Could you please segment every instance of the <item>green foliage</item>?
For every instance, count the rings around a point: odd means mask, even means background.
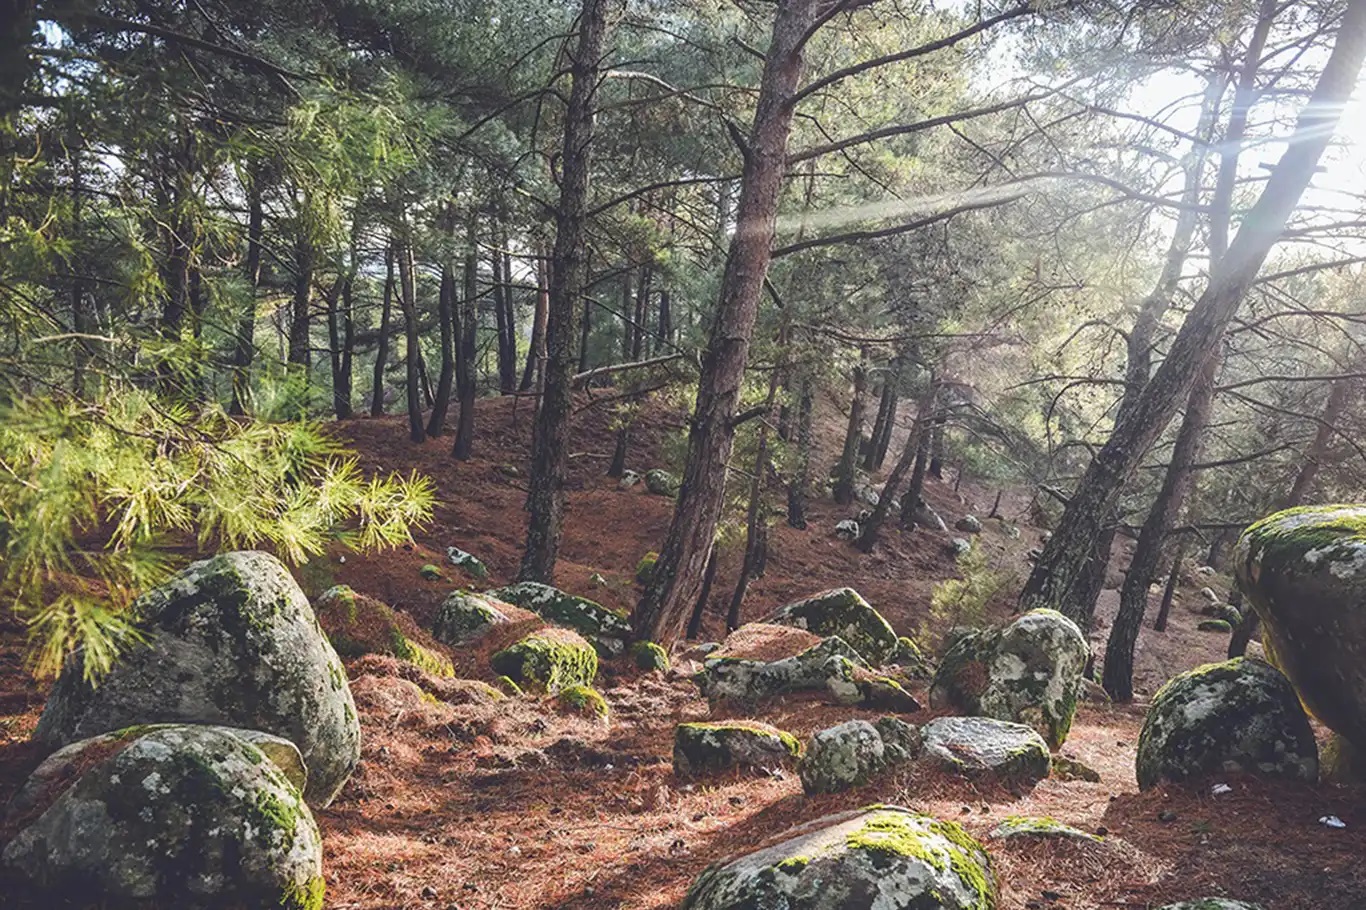
[[[993,599],[1010,589],[1017,581],[1012,572],[1004,571],[993,565],[979,540],[974,539],[970,548],[957,557],[958,578],[946,580],[935,585],[931,599],[931,617],[941,625],[979,625],[985,620],[987,608]]]
[[[417,475],[364,478],[355,460],[315,423],[230,419],[217,407],[167,403],[140,389],[126,386],[91,403],[49,398],[19,398],[0,411],[0,535],[4,556],[3,592],[33,627],[37,670],[53,674],[71,649],[84,647],[86,672],[97,678],[135,635],[122,612],[135,595],[165,578],[187,542],[200,551],[262,547],[297,565],[335,541],[361,550],[408,543],[412,528],[430,518],[433,496],[431,482]]]

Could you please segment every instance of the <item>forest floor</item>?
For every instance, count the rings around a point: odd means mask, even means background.
[[[1138,792],[1132,767],[1146,699],[1171,674],[1223,657],[1228,637],[1196,631],[1198,589],[1209,580],[1190,578],[1164,634],[1145,629],[1140,637],[1134,705],[1084,701],[1063,752],[1100,772],[1100,783],[1043,781],[1028,795],[990,789],[916,767],[842,794],[806,797],[794,772],[682,782],[670,770],[674,725],[686,720],[755,716],[803,737],[851,717],[877,714],[796,697],[770,699],[749,713],[703,700],[686,676],[690,663],[680,654],[670,675],[644,675],[609,662],[599,683],[612,710],[608,723],[563,716],[535,698],[460,705],[415,697],[395,682],[398,662],[367,657],[349,665],[365,734],[361,767],[332,806],[317,813],[324,840],[329,909],[346,910],[521,908],[676,908],[691,881],[712,861],[755,849],[797,823],[868,803],[898,803],[957,821],[982,838],[1008,815],[1045,815],[1105,836],[1102,844],[988,841],[1005,909],[1149,908],[1184,899],[1224,895],[1280,910],[1366,907],[1366,790],[1229,777],[1230,792],[1214,795],[1210,783]],[[489,587],[513,580],[522,543],[530,406],[507,398],[480,402],[475,459],[460,464],[448,457],[449,436],[412,446],[402,419],[356,420],[340,426],[367,468],[426,473],[440,491],[435,519],[408,549],[368,556],[335,553],[301,568],[297,577],[311,596],[340,581],[429,622],[436,605],[455,586],[470,583],[453,568],[442,581],[423,581],[417,570],[426,563],[442,564],[448,544],[473,552],[490,566]],[[856,587],[899,631],[932,641],[959,617],[930,616],[932,586],[955,574],[946,534],[889,532],[871,557],[834,538],[832,528],[853,510],[813,501],[808,531],[774,526],[767,572],[750,586],[743,618],[754,621],[787,601],[842,584]],[[612,440],[603,411],[588,408],[578,419],[558,583],[569,590],[629,610],[638,592],[633,577],[639,557],[663,542],[672,502],[603,477]],[[46,694],[24,669],[22,628],[6,613],[0,620],[0,803],[4,803],[42,756],[27,742]],[[1006,492],[1000,510],[1024,532],[1015,540],[1001,521],[988,521],[981,539],[998,567],[1022,580],[1042,530],[1027,526],[1027,498]],[[990,511],[996,488],[931,480],[925,497],[948,522]],[[652,468],[681,419],[663,411],[649,413],[633,435],[633,469]],[[702,639],[719,638],[739,559],[733,551],[721,563]],[[460,676],[487,679],[490,643],[451,653]],[[1096,636],[1102,647],[1118,592],[1105,591]],[[1015,586],[1009,586],[985,619],[1007,616]],[[1343,830],[1318,823],[1329,814],[1345,821]]]

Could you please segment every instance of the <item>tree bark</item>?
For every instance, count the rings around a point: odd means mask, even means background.
[[[1158,632],[1165,632],[1167,628],[1171,607],[1173,603],[1175,592],[1180,580],[1180,570],[1185,557],[1186,545],[1184,539],[1178,546],[1173,557],[1158,614],[1154,624],[1154,630]]]
[[[1089,605],[1077,604],[1077,588],[1092,554],[1091,545],[1115,505],[1122,488],[1170,420],[1179,401],[1184,399],[1219,341],[1308,184],[1337,127],[1343,105],[1349,100],[1366,50],[1366,0],[1350,0],[1336,42],[1308,104],[1300,115],[1294,140],[1290,142],[1252,209],[1248,212],[1218,271],[1187,317],[1164,362],[1087,469],[1021,595],[1022,608],[1051,606],[1089,627]]]
[[[701,588],[696,599],[688,624],[685,637],[690,640],[694,640],[699,636],[701,623],[710,595],[717,570],[719,553],[714,545],[707,560]]]
[[[255,351],[254,341],[256,321],[256,295],[260,285],[264,219],[262,178],[259,171],[252,171],[247,179],[246,193],[248,210],[247,243],[244,272],[249,290],[249,298],[239,316],[234,342],[232,386],[232,397],[229,412],[235,416],[245,415],[250,404],[251,394],[251,372]]]
[[[841,505],[847,505],[854,501],[857,458],[862,435],[863,416],[867,379],[867,372],[865,362],[861,355],[859,364],[855,367],[853,375],[853,394],[841,457],[836,467],[833,494],[834,501]]]
[[[438,295],[438,318],[440,337],[440,370],[431,413],[428,420],[427,431],[428,437],[442,436],[449,406],[455,371],[455,331],[455,307],[456,279],[454,265],[447,256],[443,263]]]
[[[864,457],[863,466],[865,471],[872,472],[878,467],[880,460],[880,447],[884,434],[888,429],[895,411],[895,403],[896,397],[894,375],[889,367],[879,394],[879,405],[870,436],[870,443]]]
[[[403,221],[402,236],[398,241],[397,250],[399,281],[398,296],[405,324],[406,394],[410,439],[414,442],[424,442],[426,438],[422,409],[422,371],[420,342],[416,310],[416,296],[413,253],[405,214],[399,213]]]
[[[453,328],[457,333],[455,353],[455,378],[459,407],[456,433],[452,453],[457,460],[468,460],[472,455],[475,431],[475,401],[477,389],[476,374],[478,316],[477,253],[475,244],[477,227],[475,217],[471,214],[467,232],[467,243],[463,266],[463,292],[458,311],[458,320],[452,315]]]
[[[925,433],[918,433],[916,457],[909,484],[901,499],[900,526],[904,529],[912,529],[915,525],[915,514],[919,505],[923,503],[924,480],[928,472],[928,461],[930,437]]]
[[[925,438],[932,415],[939,386],[931,379],[930,385],[920,402],[915,419],[905,445],[879,496],[879,500],[871,515],[860,528],[859,548],[865,552],[872,552],[882,525],[891,510],[891,503],[896,497],[899,486],[913,462],[920,462],[920,454],[926,449]],[[902,503],[904,513],[906,499]]]
[[[395,258],[392,243],[386,248],[385,257],[386,272],[382,293],[382,303],[381,318],[373,375],[370,414],[376,418],[384,414],[384,376],[388,358],[390,335],[390,325],[394,287]]]
[[[765,416],[761,418],[757,432],[756,449],[746,523],[746,545],[741,569],[728,611],[727,632],[738,627],[742,605],[751,579],[760,572],[760,567],[766,560],[765,552],[767,545],[767,516],[762,502],[769,461],[768,441],[769,425],[767,415],[772,413],[778,391],[778,371],[774,370],[770,377]],[[784,339],[779,338],[779,347],[784,347]]]
[[[653,578],[635,612],[636,634],[668,646],[678,638],[698,589],[723,506],[726,468],[734,441],[733,422],[764,281],[770,261],[780,191],[784,177],[794,98],[802,70],[802,48],[816,20],[817,0],[785,0],[777,5],[771,42],[767,52],[753,124],[747,142],[740,200],[722,281],[720,302],[714,315],[699,378],[697,397],[690,426],[688,457],[671,527],[657,562]]]
[[[543,245],[538,244],[535,270],[537,279],[537,294],[526,364],[519,386],[519,391],[526,392],[539,385],[539,378],[546,355],[545,332],[549,302],[549,293]]]
[[[805,515],[810,483],[810,471],[814,441],[812,420],[813,398],[811,379],[803,378],[800,389],[796,427],[796,442],[797,448],[796,463],[788,491],[788,508],[787,521],[790,527],[803,530],[808,526]]]
[[[564,514],[564,482],[567,464],[576,314],[586,293],[587,265],[584,239],[594,125],[593,103],[603,56],[608,0],[583,0],[577,43],[571,61],[572,84],[565,119],[559,204],[556,213],[556,239],[552,256],[546,333],[547,357],[545,380],[534,430],[527,509],[530,514],[525,550],[518,579],[553,584]]]
[[[310,304],[316,256],[311,240],[302,235],[296,239],[294,287],[291,306],[288,340],[288,362],[303,368],[305,378],[311,361],[310,340]]]

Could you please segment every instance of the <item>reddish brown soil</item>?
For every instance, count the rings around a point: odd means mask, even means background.
[[[546,699],[496,700],[467,685],[436,681],[390,658],[367,657],[350,663],[365,734],[361,767],[332,807],[317,813],[325,841],[329,907],[344,910],[524,908],[664,908],[677,906],[692,879],[711,861],[753,849],[795,824],[872,802],[899,803],[957,820],[983,838],[1007,814],[1044,814],[1108,836],[1101,846],[988,841],[1006,908],[1151,908],[1174,900],[1223,895],[1259,902],[1269,910],[1366,907],[1366,791],[1229,778],[1233,791],[1216,797],[1207,784],[1137,793],[1132,766],[1143,707],[1085,703],[1063,752],[1100,771],[1100,784],[1046,780],[1026,796],[977,786],[917,767],[844,794],[805,798],[794,773],[683,782],[672,776],[670,761],[674,724],[704,718],[753,717],[801,735],[866,712],[799,698],[777,698],[751,710],[707,704],[684,677],[691,664],[679,653],[671,676],[641,675],[623,661],[605,663],[600,684],[613,712],[608,723],[559,714]],[[369,556],[335,553],[298,570],[311,595],[339,581],[408,612],[425,627],[443,596],[458,585],[491,587],[514,578],[522,544],[529,406],[506,399],[479,403],[477,457],[463,464],[450,459],[447,438],[412,446],[400,419],[357,420],[342,427],[368,468],[426,473],[441,496],[434,521],[409,549]],[[852,584],[903,633],[938,632],[954,618],[929,618],[929,590],[955,571],[944,534],[890,532],[871,557],[832,537],[834,523],[852,512],[824,500],[812,504],[810,531],[775,526],[767,575],[751,585],[744,617],[757,620],[784,602],[825,588]],[[663,539],[672,504],[639,488],[623,491],[602,475],[612,445],[605,414],[589,409],[579,416],[558,582],[622,610],[634,605],[636,562]],[[22,666],[22,628],[0,617],[0,800],[6,800],[41,756],[27,740],[45,695]],[[1162,636],[1145,629],[1140,641],[1136,684],[1146,694],[1175,672],[1221,657],[1227,637],[1195,631],[1197,595],[1191,588]],[[521,615],[475,647],[449,650],[462,677],[489,679],[488,655],[536,626],[539,620]],[[997,491],[964,482],[961,499],[947,482],[931,482],[926,496],[950,524],[965,512],[988,512]],[[492,577],[477,584],[452,567],[441,581],[423,581],[417,572],[424,563],[444,564],[444,548],[454,543],[488,563]],[[1038,542],[1037,528],[1012,541],[999,522],[989,522],[982,538],[1000,565],[1024,575],[1024,551]],[[664,433],[679,427],[678,416],[654,412],[637,427],[635,469],[652,467]],[[732,551],[723,561],[703,631],[719,638],[738,560]],[[1023,525],[1027,502],[1007,493],[1001,511]],[[1345,830],[1329,829],[1316,821],[1329,813],[1345,820]],[[1106,592],[1101,618],[1113,615],[1115,592]],[[1012,592],[1005,591],[992,611],[1004,616]]]

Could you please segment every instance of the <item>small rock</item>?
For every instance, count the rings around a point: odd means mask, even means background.
[[[972,777],[987,776],[1018,786],[1031,788],[1050,773],[1050,755],[1046,744],[1036,731],[1024,725],[981,717],[942,717],[929,722],[921,729],[926,755],[944,768]]]

